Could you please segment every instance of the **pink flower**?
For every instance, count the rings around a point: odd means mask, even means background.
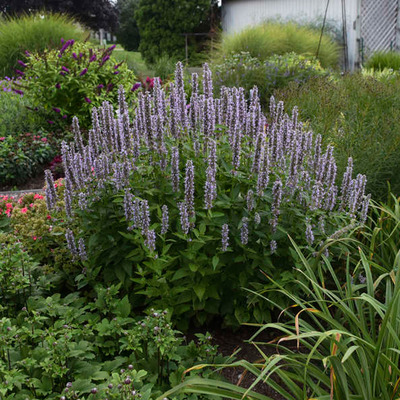
[[[20,210],[22,214],[24,214],[29,210],[25,207]]]
[[[32,237],[35,242],[37,239],[37,238],[38,237],[34,236]]]
[[[51,220],[51,215],[47,215],[47,220]]]
[[[46,143],[47,142],[47,138],[42,138],[42,140],[41,138],[42,142]]]
[[[12,203],[6,203],[6,208],[8,209],[12,209],[13,207]]]
[[[35,194],[34,197],[34,199],[42,199],[45,197],[39,194]]]
[[[32,209],[34,207],[34,203],[30,203],[30,205],[29,205]]]
[[[4,141],[5,139],[5,137],[0,137],[0,141]]]

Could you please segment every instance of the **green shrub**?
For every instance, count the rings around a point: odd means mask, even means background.
[[[172,58],[166,54],[163,54],[163,55],[157,58],[155,62],[151,66],[154,76],[157,77],[161,78],[163,80],[167,80],[173,76],[175,68],[176,61],[177,60]]]
[[[32,111],[32,102],[26,97],[13,93],[7,81],[3,86],[0,80],[0,112],[1,116],[0,133],[0,137],[11,135],[16,135],[28,132],[34,132],[40,130],[46,123],[38,114]]]
[[[116,34],[118,42],[123,46],[125,50],[130,51],[138,51],[140,40],[140,36],[139,29],[136,22],[135,16],[135,12],[139,4],[139,0],[120,0],[117,2],[117,6],[119,13],[119,25]]]
[[[39,168],[49,162],[55,155],[55,149],[49,141],[48,134],[39,132],[35,134],[29,133],[24,133],[16,135],[9,135],[4,137],[0,137],[0,185],[6,185],[23,183],[38,172]]]
[[[72,217],[71,224],[79,243],[85,243],[88,252],[82,258],[87,272],[76,277],[80,287],[89,289],[95,282],[122,283],[135,307],[167,307],[181,324],[187,324],[191,320],[203,324],[218,316],[230,324],[255,320],[269,320],[271,310],[258,302],[250,309],[243,288],[263,279],[260,270],[290,287],[293,282],[293,255],[288,246],[287,231],[312,252],[328,236],[354,220],[364,219],[368,198],[363,194],[364,176],[351,179],[351,162],[346,175],[354,190],[347,196],[348,184],[343,184],[341,200],[335,198],[338,191],[332,149],[320,150],[320,139],[301,129],[295,109],[292,117],[285,116],[282,105],[271,104],[272,115],[268,121],[262,115],[256,90],[249,105],[245,102],[243,89],[226,89],[220,98],[213,100],[209,91],[212,86],[210,70],[205,65],[203,82],[208,98],[197,92],[195,78],[189,108],[184,95],[182,64],[178,63],[175,82],[169,93],[168,108],[163,88],[156,84],[151,93],[139,93],[138,106],[135,110],[133,125],[138,127],[133,136],[126,130],[116,139],[106,142],[91,138],[91,154],[97,154],[95,159],[89,160],[77,130],[75,144],[63,147],[66,179],[66,214]],[[107,132],[115,132],[114,119],[108,118],[102,128],[101,137],[107,137]],[[125,128],[128,115],[121,97],[119,116],[120,126]],[[109,104],[98,110],[99,115],[110,115]],[[71,250],[78,256],[74,239],[70,236]]]
[[[93,106],[100,106],[104,100],[117,101],[117,89],[119,85],[123,85],[129,98],[134,95],[130,90],[134,81],[134,75],[123,62],[117,63],[111,56],[115,45],[105,50],[97,50],[84,43],[75,43],[72,39],[63,43],[61,49],[32,54],[28,59],[27,64],[24,69],[25,79],[20,81],[19,86],[43,115],[47,118],[49,124],[65,126],[71,123],[73,116],[78,116],[84,128],[90,119],[90,111]]]
[[[380,81],[372,77],[365,77],[360,74],[352,74],[336,80],[329,78],[321,78],[313,79],[301,86],[295,83],[291,84],[288,88],[274,92],[277,99],[284,100],[288,107],[298,106],[301,118],[309,123],[314,132],[321,134],[324,142],[335,145],[339,171],[345,171],[348,156],[352,156],[356,164],[355,172],[368,175],[368,189],[376,199],[386,197],[388,180],[395,194],[400,194],[400,177],[397,172],[400,161],[400,113],[398,105],[400,100],[400,77],[396,76],[389,80]]]
[[[247,51],[240,54],[234,54],[226,58],[222,64],[216,65],[213,68],[215,72],[215,85],[218,91],[224,86],[229,87],[243,87],[248,92],[256,85],[264,108],[269,103],[269,99],[275,89],[286,87],[292,81],[302,84],[312,77],[327,73],[322,69],[318,60],[293,53],[288,53],[281,56],[277,55],[270,57],[264,62],[259,61],[259,59],[252,57]]]
[[[250,55],[263,61],[274,55],[281,55],[292,52],[301,55],[312,57],[316,57],[320,36],[320,32],[311,28],[291,23],[268,22],[257,26],[249,27],[238,33],[223,36],[218,49],[213,57],[220,62],[226,57],[232,54],[239,54],[247,51]],[[339,55],[339,45],[329,37],[324,34],[318,55],[318,59],[324,68],[331,67],[337,67]]]
[[[34,14],[0,20],[0,76],[5,75],[13,76],[18,65],[17,60],[26,60],[26,56],[25,51],[34,52],[38,52],[50,48],[57,48],[61,38],[80,40],[84,40],[85,34],[81,28],[75,23],[73,19],[65,15],[45,13]]]
[[[379,71],[386,69],[400,70],[400,55],[398,52],[390,51],[388,52],[377,52],[373,53],[371,57],[367,61],[365,65],[366,68],[370,68]]]
[[[135,19],[139,28],[140,36],[141,39],[139,49],[144,60],[149,64],[153,63],[165,53],[176,59],[184,59],[185,55],[185,33],[204,32],[209,31],[210,4],[210,0],[186,0],[183,2],[167,0],[158,0],[155,4],[153,0],[140,0],[135,13]],[[204,41],[204,37],[188,37],[189,56],[196,55],[196,51],[200,40]]]

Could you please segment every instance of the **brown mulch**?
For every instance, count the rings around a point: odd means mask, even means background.
[[[235,353],[234,360],[245,360],[251,362],[262,362],[263,357],[258,350],[255,345],[247,342],[257,331],[259,328],[248,326],[243,326],[235,332],[229,329],[221,329],[217,328],[207,330],[211,333],[213,340],[213,344],[218,346],[218,352],[224,356],[230,356]],[[221,372],[224,377],[230,382],[236,385],[239,385],[244,388],[249,388],[254,382],[256,377],[248,372],[243,373],[243,368],[233,367],[231,368],[224,368]],[[277,348],[273,345],[259,345],[260,342],[267,343],[275,339],[278,335],[278,331],[265,330],[255,339],[259,348],[267,357],[277,353]],[[270,387],[265,383],[258,383],[252,390],[276,400],[287,400]],[[285,344],[285,345],[292,348],[295,348],[295,343]],[[187,338],[191,338],[190,333]],[[276,376],[271,377],[276,380]]]
[[[42,189],[44,186],[44,171],[41,171],[39,174],[32,178],[27,182],[23,184],[17,185],[1,185],[0,183],[0,192],[13,191],[13,190],[24,191],[35,190]]]

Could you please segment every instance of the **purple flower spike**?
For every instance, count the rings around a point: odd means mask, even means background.
[[[61,111],[59,108],[53,107],[53,110],[58,113],[62,112]]]
[[[60,83],[58,83],[55,85],[56,89],[60,89],[61,87]]]
[[[94,54],[90,57],[89,62],[92,62],[96,60],[97,59],[97,55],[95,54]]]
[[[119,75],[120,71],[114,71],[113,75],[114,74],[117,75],[118,73]]]
[[[55,121],[50,120],[47,121],[50,125],[55,123],[53,122]]]
[[[18,75],[23,76],[25,75],[25,73],[18,69],[15,70]]]
[[[61,44],[64,44],[65,41],[64,38],[61,38],[60,42],[61,40]]]
[[[70,71],[67,67],[63,66],[62,65],[62,70],[66,72],[67,73],[71,72]]]
[[[12,89],[14,93],[15,92],[17,94],[21,95],[21,96],[25,93],[23,91],[16,89]]]
[[[73,51],[72,56],[75,60],[76,59],[78,58],[77,54],[74,52]]]
[[[66,119],[67,117],[67,115],[63,115],[62,118],[62,119]]]
[[[105,55],[100,63],[100,66],[104,65],[104,64],[108,59],[109,61],[110,56],[108,55],[106,55],[106,57]]]
[[[82,76],[84,76],[88,71],[87,67],[86,69],[85,67],[80,73],[79,75]]]
[[[140,88],[141,87],[141,83],[137,82],[139,83],[135,83],[132,88],[131,91],[133,92]]]
[[[90,104],[91,103],[92,103],[91,99],[87,97],[85,97],[85,101]]]
[[[102,84],[100,84],[96,87],[99,89],[105,88],[104,87],[104,85]]]
[[[60,75],[65,76],[66,74],[66,73],[62,71],[61,70]]]
[[[18,62],[18,65],[19,63],[22,67],[26,68],[28,66],[21,60],[16,61]]]

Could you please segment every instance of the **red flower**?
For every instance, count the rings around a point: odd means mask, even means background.
[[[24,214],[29,210],[25,207],[20,210],[22,214]]]

